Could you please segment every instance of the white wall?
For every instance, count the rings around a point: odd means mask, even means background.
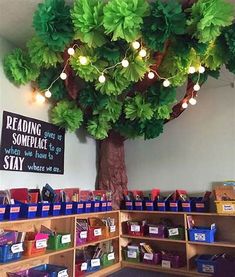
[[[211,188],[212,182],[235,179],[235,89],[228,86],[214,89],[202,89],[199,93],[197,105],[189,107],[180,117],[165,125],[164,132],[159,138],[153,140],[145,141],[141,140],[127,141],[125,145],[127,169],[130,189],[138,188],[143,189],[159,188],[163,191],[167,191],[174,190],[178,188],[184,188],[192,192],[200,192]]]
[[[65,137],[65,150],[64,175],[30,173],[7,171],[0,171],[0,189],[19,187],[36,187],[36,185],[41,186],[47,182],[54,187],[62,188],[65,187],[79,187],[83,189],[93,189],[94,187],[96,175],[96,150],[95,141],[87,137],[85,142],[81,142],[75,134],[69,134],[67,133]],[[48,111],[49,105],[44,103],[45,104],[40,105],[34,101],[32,91],[30,86],[24,86],[17,88],[8,81],[4,74],[2,66],[2,57],[14,47],[4,39],[0,39],[0,101],[0,131],[2,126],[2,111],[4,110],[20,114],[45,121],[48,121]]]

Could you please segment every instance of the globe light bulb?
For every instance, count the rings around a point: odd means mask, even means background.
[[[36,100],[39,104],[43,104],[45,101],[45,97],[39,93],[37,93],[36,96]]]
[[[188,72],[189,74],[193,74],[197,71],[196,70],[194,66],[190,66]]]
[[[79,57],[79,61],[82,65],[86,65],[88,61],[87,57],[83,56],[81,56]]]
[[[205,71],[205,67],[204,66],[200,66],[198,70],[199,72],[199,73],[203,74]]]
[[[98,80],[99,80],[100,83],[104,83],[106,79],[104,75],[102,75],[104,74],[100,75]]]
[[[128,67],[129,65],[129,61],[127,59],[123,59],[121,63],[124,68]]]
[[[138,41],[134,41],[133,43],[132,41],[132,47],[137,50],[138,49],[140,48],[140,43]]]
[[[186,109],[188,106],[187,102],[183,102],[182,107],[184,109]]]
[[[192,98],[189,99],[189,103],[192,105],[194,105],[198,102],[197,101],[196,99],[192,97]]]
[[[45,93],[45,97],[50,98],[52,94],[50,91],[51,90],[46,90]]]
[[[170,82],[168,79],[165,79],[163,83],[164,88],[165,87],[169,87],[171,83]]]
[[[67,74],[63,72],[60,74],[60,78],[63,80],[65,80],[67,78]]]
[[[195,92],[196,91],[199,91],[200,89],[200,85],[197,83],[196,83],[193,88]]]
[[[147,53],[145,49],[141,49],[139,52],[139,56],[143,58],[146,57]]]
[[[154,72],[150,71],[148,74],[148,78],[151,79],[153,79],[155,76]]]
[[[69,47],[67,51],[70,56],[73,56],[75,54],[75,50],[71,47],[70,48]]]

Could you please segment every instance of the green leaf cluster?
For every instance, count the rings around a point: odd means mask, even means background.
[[[34,81],[38,77],[39,71],[37,67],[33,64],[32,64],[30,59],[28,55],[20,49],[16,47],[16,49],[11,52],[11,53],[6,55],[3,62],[4,70],[5,73],[7,77],[10,81],[16,85],[22,85],[26,84],[31,81]]]
[[[102,26],[103,20],[103,13],[104,1],[90,0],[75,0],[73,9],[71,13],[72,20],[74,25],[75,37],[77,39],[79,39],[90,47],[100,47],[107,41],[104,34],[104,30]]]
[[[235,74],[235,23],[232,24],[232,25],[225,29],[223,33],[223,37],[226,43],[225,50],[226,48],[227,52],[228,59],[226,63],[226,68],[231,72]]]
[[[207,43],[215,40],[221,33],[222,28],[231,25],[234,18],[234,6],[231,4],[222,0],[199,0],[191,7],[191,13],[190,18],[188,21],[189,29],[190,33],[197,38],[200,42]]]
[[[37,35],[48,47],[55,51],[63,51],[65,47],[70,43],[73,37],[73,30],[72,21],[70,15],[70,10],[69,6],[66,6],[64,0],[46,0],[42,3],[38,4],[37,10],[35,11],[33,19],[33,25]]]
[[[147,15],[149,8],[149,4],[144,0],[111,0],[104,6],[104,14],[103,25],[105,29],[105,34],[112,34],[112,40],[116,41],[118,38],[123,39],[127,41],[127,42],[131,42],[139,38],[140,36],[141,25],[143,24],[143,17]]]
[[[157,0],[156,2],[151,3],[151,15],[145,18],[142,30],[143,37],[148,47],[156,51],[163,51],[165,41],[171,37],[176,35],[180,35],[185,33],[186,29],[186,18],[185,14],[182,10],[182,8],[180,4],[173,0],[166,2],[162,2],[161,0]]]
[[[110,123],[102,118],[103,117],[96,116],[89,120],[87,124],[87,129],[88,133],[98,140],[102,140],[108,137],[108,133],[111,128],[111,127]]]
[[[54,124],[66,129],[67,130],[71,132],[73,132],[78,129],[81,125],[83,121],[83,114],[80,108],[77,107],[76,102],[72,101],[64,100],[58,102],[51,112],[51,119]]]

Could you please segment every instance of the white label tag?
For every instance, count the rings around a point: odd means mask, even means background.
[[[152,234],[158,234],[158,227],[149,227],[149,233]]]
[[[116,259],[115,258],[114,252],[110,253],[109,253],[107,257],[109,261],[112,260]]]
[[[153,254],[151,253],[145,253],[144,255],[144,259],[147,260],[153,260]]]
[[[202,267],[202,271],[206,273],[214,273],[214,266],[212,265],[203,264]]]
[[[37,240],[36,243],[36,249],[40,249],[48,247],[47,246],[47,239],[40,239],[42,240]]]
[[[116,231],[116,226],[114,225],[112,226],[110,226],[110,231],[111,233]]]
[[[14,244],[11,246],[11,250],[13,254],[23,252],[23,243],[17,243],[19,244]]]
[[[162,260],[162,267],[167,268],[171,268],[171,262],[166,260]]]
[[[140,232],[140,225],[131,225],[131,231],[134,232]]]
[[[71,241],[71,235],[69,234],[65,235],[63,235],[61,239],[61,243],[63,244],[72,242]]]
[[[65,270],[63,270],[57,273],[59,274],[56,276],[61,277],[69,277],[67,270],[66,268]]]
[[[81,271],[86,271],[87,269],[87,263],[82,263],[81,267]]]
[[[177,228],[173,228],[168,230],[169,236],[174,236],[179,235],[179,229]]]
[[[234,207],[231,203],[231,205],[227,204],[226,205],[222,205],[224,213],[225,212],[227,212],[234,211]]]
[[[97,229],[94,229],[94,236],[101,236],[102,234],[101,228]]]
[[[100,259],[92,259],[91,262],[91,267],[95,267],[100,266]]]
[[[205,241],[206,239],[206,235],[202,233],[195,233],[194,236],[195,241]]]
[[[133,259],[137,258],[137,252],[133,251],[127,251],[127,254],[128,258],[135,258]]]
[[[81,232],[80,233],[80,238],[82,239],[86,239],[87,237],[87,231],[83,231]]]

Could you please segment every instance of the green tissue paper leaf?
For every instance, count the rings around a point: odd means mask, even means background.
[[[127,42],[131,42],[139,38],[140,34],[141,25],[143,24],[143,17],[147,15],[149,8],[149,4],[144,0],[109,0],[104,9],[104,14],[103,25],[107,34],[112,34],[112,40],[116,41],[119,38],[126,40]]]
[[[33,25],[37,35],[48,47],[55,51],[63,51],[66,46],[70,43],[73,37],[73,30],[72,21],[70,15],[70,10],[69,6],[66,6],[64,0],[45,0],[44,2],[39,4],[33,18]]]
[[[142,131],[144,135],[144,139],[146,140],[149,139],[153,139],[157,137],[163,132],[163,128],[164,120],[159,119],[155,117],[154,117],[150,120],[146,120],[146,121],[141,123],[142,125]]]
[[[132,121],[127,119],[125,120],[121,120],[117,122],[114,126],[114,130],[118,132],[123,136],[130,139],[134,139],[143,135],[142,132],[141,126],[139,121],[137,120]]]
[[[67,130],[71,132],[73,132],[78,129],[81,125],[83,121],[83,115],[82,111],[78,108],[75,102],[70,101],[66,100],[61,100],[63,101],[58,102],[51,112],[51,117],[52,123]]]
[[[26,84],[31,81],[35,81],[39,74],[39,71],[36,65],[31,63],[30,57],[24,52],[21,49],[17,48],[16,49],[11,52],[11,53],[6,55],[3,62],[4,70],[5,73],[7,77],[10,81],[16,85],[22,85]]]
[[[160,119],[169,119],[170,117],[171,111],[172,113],[172,108],[168,105],[161,105],[163,106],[159,106],[157,109],[157,118]]]
[[[95,139],[102,140],[108,137],[108,132],[111,128],[111,126],[109,122],[105,120],[102,117],[96,116],[95,117],[88,121],[87,125],[87,129],[88,133],[94,137]]]

